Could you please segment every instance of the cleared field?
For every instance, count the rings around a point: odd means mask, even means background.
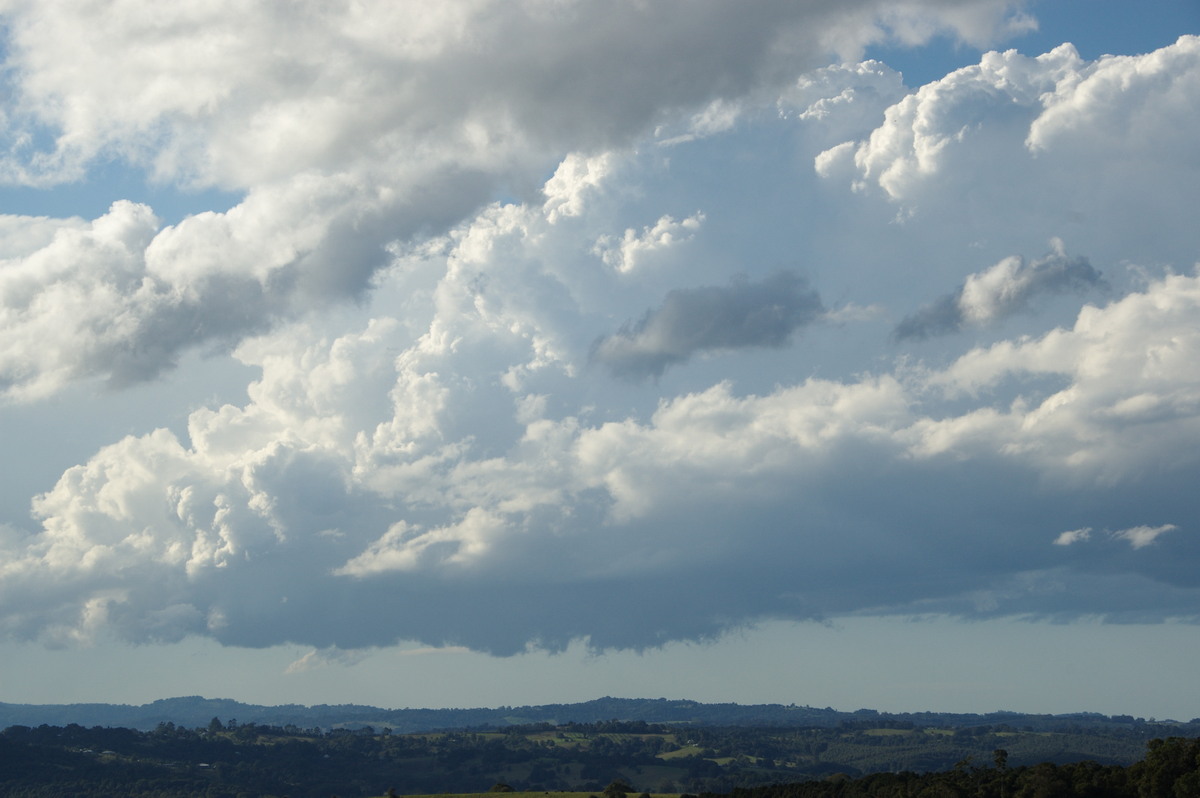
[[[690,745],[671,751],[657,754],[659,759],[668,760],[691,757],[700,755],[703,749],[695,745]]]

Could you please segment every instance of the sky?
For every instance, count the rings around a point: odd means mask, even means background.
[[[1200,4],[1103,0],[520,1],[120,4],[0,2],[0,632],[0,702],[144,702],[185,694],[263,703],[492,706],[581,701],[606,695],[920,711],[1100,712],[1186,720],[1200,715],[1192,665],[1200,655],[1200,243],[1195,218],[1200,202]]]

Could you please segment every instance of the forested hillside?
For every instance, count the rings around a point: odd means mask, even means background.
[[[1003,795],[1056,795],[1073,793],[1012,792],[1036,777],[1055,783],[1085,778],[1119,789],[1144,781],[1148,767],[1186,775],[1196,768],[1196,742],[1151,743],[1151,764],[1125,769],[1144,755],[1147,743],[1134,729],[1026,731],[1005,725],[955,729],[861,722],[836,728],[688,727],[640,722],[515,726],[504,729],[405,734],[359,730],[277,727],[214,719],[199,729],[164,723],[150,732],[110,727],[11,726],[0,733],[0,794],[7,796],[193,796],[288,795],[292,798],[375,795],[483,792],[497,784],[528,791],[572,790],[598,794],[616,780],[649,793],[719,793],[784,784],[793,786],[742,794],[742,798],[816,798],[827,795],[915,795],[916,774],[942,772],[928,781],[958,791],[929,794],[988,796],[993,787],[1010,790]],[[846,792],[853,784],[874,784],[871,792]],[[1081,796],[1125,796],[1111,791],[1076,793]]]

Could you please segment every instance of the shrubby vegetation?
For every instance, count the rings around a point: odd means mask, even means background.
[[[576,791],[612,798],[648,793],[732,794],[736,798],[820,798],[960,796],[975,798],[1184,798],[1200,795],[1200,740],[1175,737],[1146,741],[1135,728],[1082,729],[1065,726],[1057,731],[1020,730],[1003,724],[961,728],[925,727],[867,718],[835,728],[700,727],[615,721],[584,724],[534,724],[496,729],[400,734],[370,728],[329,730],[213,720],[195,729],[164,722],[151,731],[104,727],[12,726],[0,733],[0,796],[130,796],[134,798],[285,796],[292,798],[523,791]]]

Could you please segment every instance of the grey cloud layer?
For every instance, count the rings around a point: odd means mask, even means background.
[[[650,311],[635,325],[627,325],[615,334],[598,340],[592,351],[592,358],[618,376],[637,379],[661,375],[669,366],[682,363],[697,353],[753,347],[780,347],[787,343],[794,331],[818,319],[824,311],[820,298],[799,276],[789,272],[782,272],[759,283],[740,280],[727,287],[709,286],[691,289],[678,289],[669,293],[660,307]]]
[[[169,8],[135,3],[119,16],[74,0],[9,5],[10,60],[22,70],[13,86],[19,100],[14,121],[61,131],[49,152],[19,154],[6,162],[10,178],[42,181],[81,174],[89,159],[107,150],[152,167],[159,176],[246,188],[289,179],[299,170],[333,175],[406,147],[413,159],[472,164],[499,162],[532,145],[581,149],[617,146],[669,113],[790,81],[800,67],[817,65],[838,48],[846,55],[887,33],[873,18],[886,16],[897,29],[917,18],[929,28],[988,37],[1010,4],[994,1],[960,2],[951,14],[918,3],[898,10],[877,0],[801,4],[754,0],[734,6],[718,0],[658,3],[577,1],[568,4],[477,2],[447,2],[435,10],[420,2],[331,3],[321,7]]]
[[[898,340],[919,339],[957,332],[968,326],[994,323],[1028,308],[1033,299],[1041,294],[1080,293],[1102,287],[1104,283],[1100,273],[1083,257],[1068,257],[1061,249],[1029,264],[1021,257],[1007,258],[984,272],[969,275],[963,286],[953,293],[946,295],[902,320],[896,327],[893,334]]]

